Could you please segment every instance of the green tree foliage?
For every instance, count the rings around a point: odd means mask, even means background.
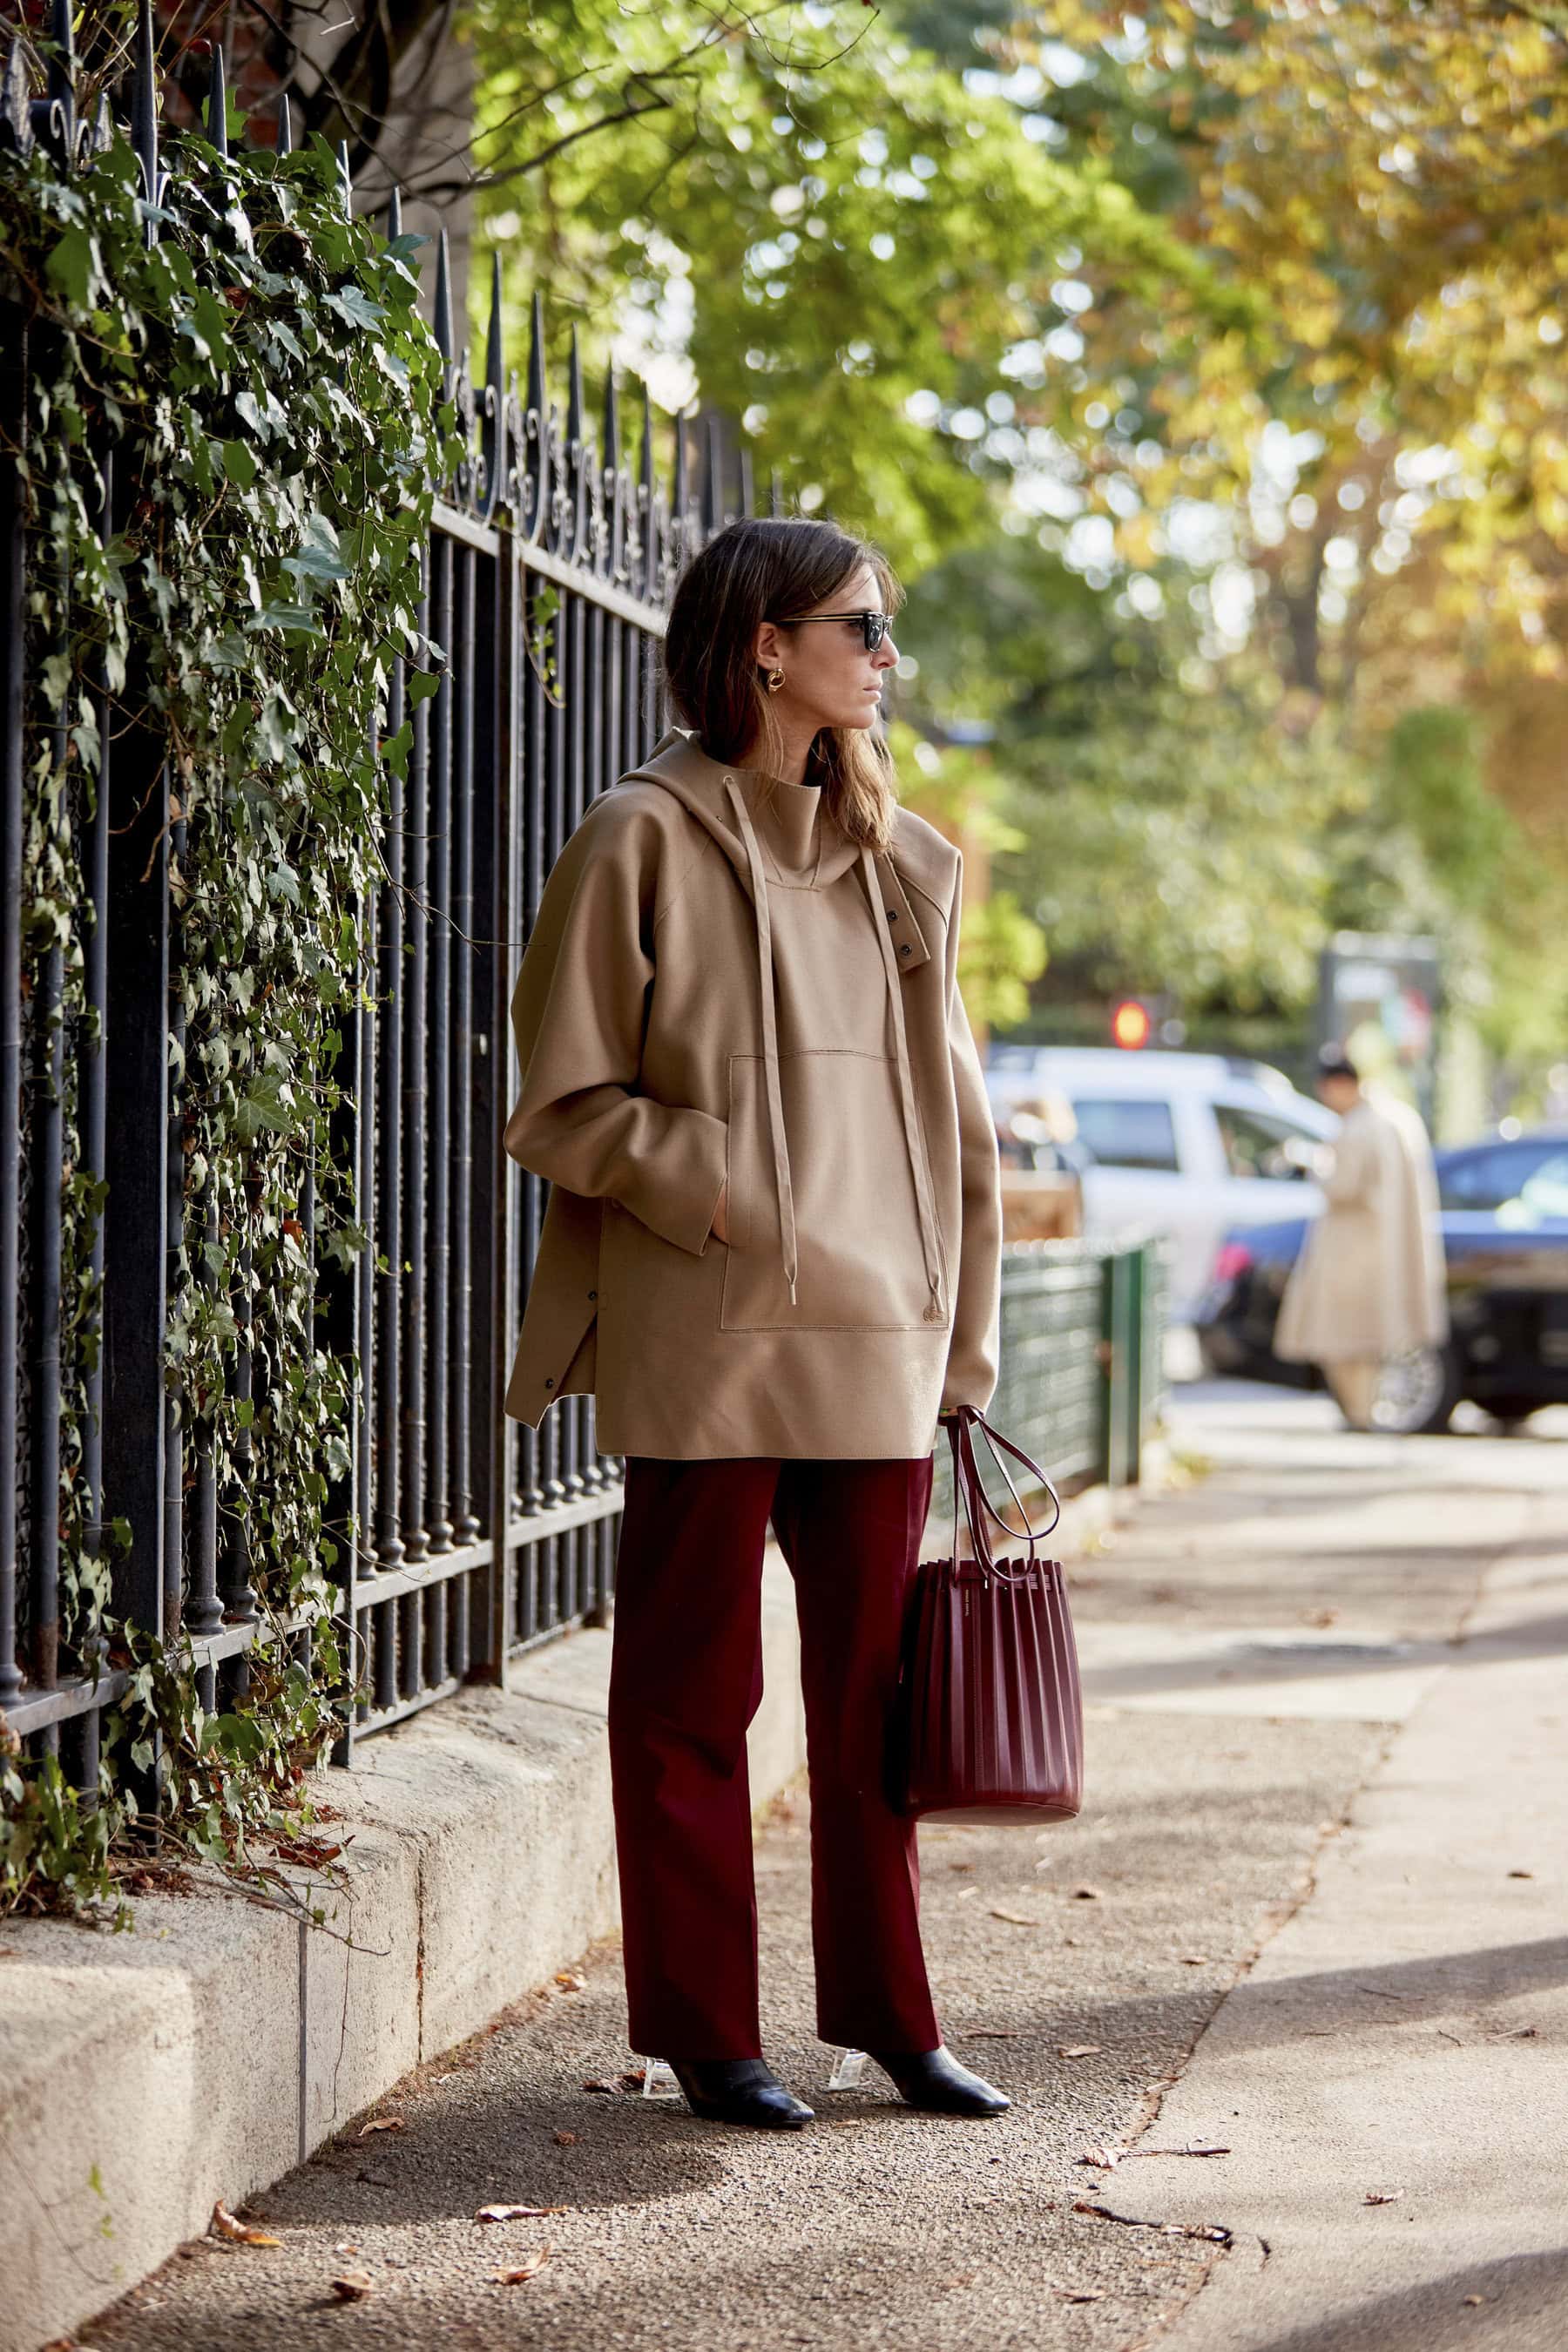
[[[693,6],[631,15],[605,1],[535,9],[522,24],[502,0],[479,0],[473,22],[482,102],[475,158],[489,180],[482,219],[522,290],[542,281],[556,320],[578,318],[597,360],[618,317],[629,317],[651,349],[672,341],[689,354],[700,398],[747,425],[763,478],[776,465],[804,505],[878,532],[899,563],[914,571],[987,522],[984,483],[998,456],[976,444],[1018,405],[1021,365],[1040,412],[1065,417],[1071,386],[1016,356],[1068,317],[1054,291],[1085,257],[1162,310],[1173,339],[1208,331],[1215,313],[1206,263],[1097,164],[1063,164],[1028,135],[1016,106],[968,89],[956,72],[858,6],[765,8],[736,24]],[[1233,294],[1218,306],[1224,318],[1243,316],[1246,302]],[[590,137],[583,127],[615,111],[625,119]]]
[[[1235,661],[1215,671],[1196,652],[1202,626],[1182,592],[1194,583],[1168,570],[1164,610],[1142,618],[1112,587],[1097,588],[1031,541],[1004,539],[937,566],[916,584],[900,621],[900,641],[919,665],[909,692],[912,715],[936,725],[960,713],[992,726],[994,769],[1006,782],[999,804],[1015,835],[996,856],[995,877],[1042,929],[1055,969],[1097,996],[1126,989],[1173,991],[1188,1018],[1220,1010],[1304,1013],[1315,990],[1317,952],[1327,929],[1352,917],[1352,877],[1363,868],[1404,877],[1387,896],[1408,914],[1420,852],[1391,853],[1396,831],[1378,812],[1376,781],[1324,725],[1296,733],[1280,720],[1279,684],[1265,661]]]

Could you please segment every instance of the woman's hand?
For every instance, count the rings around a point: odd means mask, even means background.
[[[713,1237],[727,1244],[729,1239],[727,1224],[728,1185],[726,1180],[714,1213],[710,1228]]]

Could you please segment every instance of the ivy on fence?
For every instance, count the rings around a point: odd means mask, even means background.
[[[210,1446],[224,1510],[246,1515],[249,1580],[265,1626],[245,1695],[221,1713],[203,1706],[188,1639],[168,1627],[161,1643],[110,1618],[107,1553],[133,1531],[96,1528],[79,1463],[85,1372],[98,1341],[90,1240],[112,1172],[82,1166],[71,1055],[64,1056],[66,1276],[62,1353],[61,1633],[79,1669],[111,1660],[130,1668],[127,1696],[110,1716],[97,1797],[80,1802],[50,1759],[35,1767],[0,1744],[0,1907],[110,1895],[129,1801],[109,1750],[144,1767],[160,1747],[160,1822],[185,1849],[227,1865],[247,1863],[258,1833],[290,1834],[301,1817],[303,1771],[329,1739],[343,1674],[330,1620],[334,1549],[322,1526],[330,1482],[346,1468],[354,1366],[318,1334],[315,1264],[349,1265],[365,1244],[349,1171],[333,1156],[345,1023],[369,982],[362,914],[382,880],[386,769],[407,761],[412,723],[384,737],[394,664],[406,664],[405,709],[434,691],[440,653],[419,637],[422,554],[433,493],[457,452],[441,359],[417,312],[411,236],[387,241],[348,211],[332,152],[225,154],[194,135],[173,143],[170,174],[151,206],[132,149],[119,133],[76,170],[44,147],[0,160],[0,292],[28,325],[23,437],[0,457],[21,470],[30,542],[24,988],[50,948],[64,949],[67,1034],[81,1034],[85,892],[79,839],[101,769],[100,710],[114,731],[149,723],[167,747],[171,876],[184,1021],[184,1242],[167,1328],[166,1370],[191,1453]],[[229,1376],[241,1333],[252,1363],[248,1397]],[[281,1636],[313,1616],[308,1643]]]

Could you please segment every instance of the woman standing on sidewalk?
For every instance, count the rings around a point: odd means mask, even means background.
[[[953,2114],[994,2114],[1008,2102],[944,2051],[921,1954],[915,1826],[888,1804],[883,1764],[905,1594],[929,1506],[938,1413],[989,1402],[996,1374],[1001,1223],[995,1133],[956,978],[962,859],[953,845],[896,801],[890,764],[872,731],[895,649],[888,628],[897,587],[881,555],[825,520],[742,520],[719,532],[678,583],[663,652],[669,700],[685,723],[589,808],[550,875],[511,1005],[522,1083],[505,1136],[510,1156],[552,1183],[507,1405],[533,1427],[560,1395],[594,1392],[600,1447],[627,1457],[615,1610],[609,1728],[632,2046],[668,2060],[697,2115],[786,2128],[812,2116],[762,2062],[745,1732],[761,1699],[760,1586],[769,1516],[795,1580],[808,1739],[818,2031],[826,2042],[868,2050],[911,2105]]]

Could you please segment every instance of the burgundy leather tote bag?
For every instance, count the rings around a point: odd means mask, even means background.
[[[1036,1558],[1036,1545],[1058,1524],[1060,1504],[1043,1472],[970,1406],[948,1419],[955,1488],[952,1557],[921,1563],[910,1581],[891,1764],[893,1803],[905,1814],[938,1821],[986,1824],[1053,1822],[1074,1818],[1082,1801],[1082,1712],[1077,1653],[1060,1562]],[[1019,1538],[989,1503],[975,1463],[974,1430],[984,1433],[1026,1529],[1027,1557],[995,1557],[987,1520],[1012,1542]],[[1046,1528],[1033,1532],[997,1446],[1024,1465],[1050,1496],[1057,1514]],[[973,1557],[959,1557],[958,1517],[963,1507]]]

